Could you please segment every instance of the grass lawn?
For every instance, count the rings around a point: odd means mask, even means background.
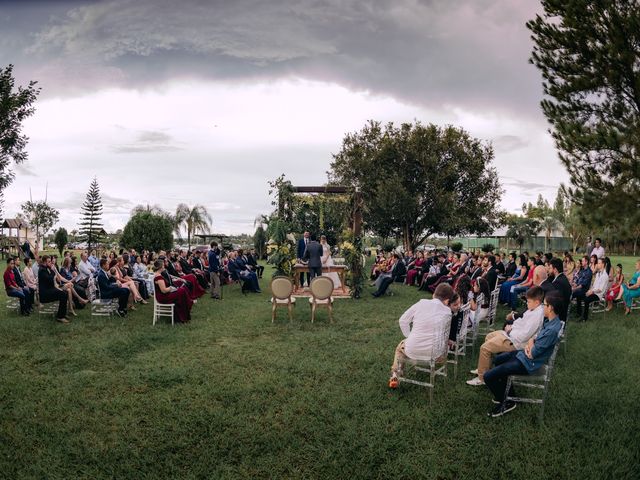
[[[463,384],[475,362],[471,357],[464,360],[457,380],[439,378],[431,407],[426,389],[403,384],[397,392],[386,387],[394,347],[402,337],[396,320],[407,307],[422,297],[414,288],[394,285],[395,296],[375,299],[367,292],[362,300],[337,300],[334,312],[337,323],[329,324],[324,309],[312,326],[308,306],[301,301],[291,324],[281,310],[275,324],[270,321],[267,269],[261,295],[242,296],[237,286],[225,288],[223,301],[217,303],[205,296],[194,308],[192,322],[186,326],[151,325],[151,305],[143,307],[126,319],[91,318],[87,309],[67,327],[36,315],[25,319],[3,310],[0,326],[0,478],[83,478],[299,478],[568,479],[640,479],[640,415],[637,408],[640,395],[640,311],[624,319],[619,308],[614,314],[594,315],[587,324],[570,323],[567,354],[560,353],[543,425],[537,423],[537,406],[522,405],[503,418],[491,419],[485,415],[491,405],[488,390]]]

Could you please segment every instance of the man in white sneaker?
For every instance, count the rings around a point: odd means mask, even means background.
[[[491,368],[492,356],[495,354],[523,349],[529,340],[536,335],[542,326],[544,318],[544,311],[542,304],[545,294],[540,286],[533,286],[527,290],[526,296],[527,300],[527,308],[522,317],[515,320],[512,325],[506,325],[504,330],[497,331],[489,333],[480,349],[477,369],[472,371],[477,377],[467,381],[467,385],[476,386],[484,385],[484,373]]]
[[[389,388],[398,388],[398,378],[401,374],[404,362],[407,358],[423,360],[429,360],[442,357],[446,358],[447,352],[447,342],[439,342],[443,337],[438,335],[439,332],[449,332],[452,315],[460,309],[460,298],[450,285],[444,283],[437,285],[432,299],[422,299],[408,309],[400,318],[399,323],[403,334],[406,338],[400,342],[396,348],[389,383]]]

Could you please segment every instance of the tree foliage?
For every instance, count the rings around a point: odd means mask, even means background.
[[[492,165],[493,151],[491,144],[484,144],[461,129],[449,126],[443,128],[433,125],[411,124],[405,123],[397,127],[392,123],[382,126],[379,122],[369,121],[362,130],[346,135],[340,151],[334,155],[330,173],[331,182],[361,190],[364,201],[364,219],[367,230],[384,238],[393,236],[402,238],[405,248],[414,248],[432,234],[455,235],[488,233],[499,223],[498,204],[502,194],[496,170]]]
[[[68,243],[68,234],[67,230],[63,227],[62,227],[55,231],[54,242],[59,253],[61,257],[63,252],[63,251]]]
[[[82,241],[86,242],[89,252],[97,244],[101,241],[101,235],[103,230],[103,226],[101,222],[101,216],[103,211],[103,207],[100,194],[99,186],[95,176],[91,183],[84,202],[81,208],[81,218],[79,231]]]
[[[527,240],[536,235],[539,229],[539,224],[537,220],[529,217],[517,215],[507,215],[505,220],[507,228],[506,236],[516,241],[521,252],[522,250],[522,246]]]
[[[190,249],[192,236],[199,231],[204,232],[209,229],[212,221],[212,218],[205,207],[203,205],[197,204],[191,207],[181,202],[176,209],[174,229],[177,235],[179,235],[183,227],[185,230],[187,235],[188,249]]]
[[[121,246],[127,248],[135,248],[138,252],[146,249],[151,251],[170,250],[173,246],[173,236],[174,226],[171,220],[165,216],[146,211],[142,211],[134,214],[130,219],[124,228],[120,242]]]
[[[44,200],[35,202],[31,200],[22,204],[21,208],[25,218],[32,229],[35,230],[36,236],[36,244],[39,245],[41,239],[57,222],[59,218],[59,211],[52,207]]]
[[[22,132],[22,124],[26,118],[32,115],[35,110],[33,105],[40,91],[36,86],[37,82],[31,81],[27,87],[19,86],[16,91],[13,75],[13,64],[4,69],[0,68],[0,193],[10,184],[14,177],[14,173],[8,168],[11,162],[19,164],[25,161],[28,156],[26,149],[28,138]]]
[[[266,252],[266,244],[268,240],[266,232],[263,226],[259,225],[256,229],[253,238],[253,244],[259,259],[262,259]]]
[[[543,112],[553,127],[552,133],[562,161],[570,174],[572,187],[567,190],[573,201],[586,207],[581,214],[602,225],[613,216],[623,219],[627,212],[638,208],[640,187],[640,2],[636,0],[587,1],[583,0],[542,0],[543,13],[527,23],[535,43],[531,60],[542,72],[545,97],[541,104]],[[617,205],[615,209],[605,209],[607,205]]]

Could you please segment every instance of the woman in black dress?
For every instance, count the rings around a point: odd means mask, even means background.
[[[41,259],[41,264],[38,270],[39,301],[42,303],[48,303],[58,301],[59,305],[56,317],[56,321],[63,323],[70,323],[66,318],[67,313],[68,293],[56,287],[55,279],[57,275],[52,267],[51,256],[45,255]]]

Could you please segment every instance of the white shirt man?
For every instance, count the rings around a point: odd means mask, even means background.
[[[81,255],[81,260],[78,265],[79,274],[75,280],[76,282],[81,281],[90,277],[93,276],[96,270],[88,261],[87,255],[83,252]]]
[[[441,358],[446,358],[448,345],[447,341],[451,322],[452,315],[460,309],[460,300],[458,296],[449,285],[442,283],[436,289],[433,298],[429,300],[425,299],[419,301],[408,309],[401,317],[399,322],[402,333],[406,338],[398,344],[396,348],[389,387],[396,388],[398,384],[398,376],[402,376],[402,366],[407,357],[412,359],[423,360],[429,360]]]
[[[591,255],[596,255],[598,259],[599,258],[604,258],[605,256],[605,250],[601,243],[600,239],[596,239],[594,247],[591,252]]]

